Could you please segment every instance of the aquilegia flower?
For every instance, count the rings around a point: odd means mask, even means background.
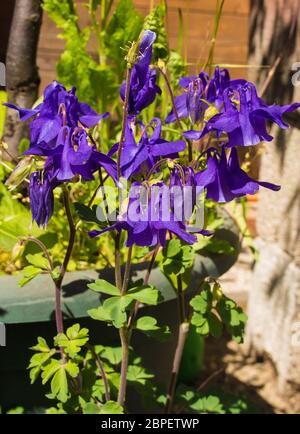
[[[109,175],[115,180],[117,175],[116,163],[111,158],[97,150],[95,144],[91,143],[87,133],[85,129],[78,127],[73,130],[67,126],[61,129],[57,142],[57,151],[47,158],[51,160],[55,171],[55,176],[58,181],[67,181],[78,175],[82,176],[84,180],[89,180],[93,179],[93,174],[100,166],[104,168]]]
[[[138,58],[132,69],[131,75],[128,111],[128,115],[136,115],[153,102],[157,94],[161,94],[161,90],[156,83],[156,70],[150,68],[150,64],[152,55],[152,46],[156,38],[156,34],[149,30],[145,30],[143,34],[139,47]],[[125,97],[126,83],[124,82],[120,89],[120,96],[124,102]]]
[[[167,238],[167,230],[176,235],[187,243],[192,244],[196,241],[196,236],[187,232],[187,228],[184,222],[176,220],[170,206],[170,191],[168,186],[161,182],[147,188],[140,183],[134,182],[130,191],[128,204],[126,210],[119,217],[117,222],[101,231],[95,230],[90,231],[89,234],[92,238],[111,230],[125,230],[127,234],[126,246],[130,246],[134,244],[140,246],[152,246],[158,244],[164,246]]]
[[[95,125],[109,113],[99,115],[85,103],[79,102],[75,94],[75,87],[68,91],[59,83],[55,81],[45,88],[43,102],[33,109],[23,109],[11,104],[5,104],[18,111],[22,121],[33,118],[30,123],[30,148],[23,153],[29,155],[35,155],[45,157],[45,164],[43,170],[32,174],[30,178],[29,193],[33,220],[40,226],[46,225],[53,211],[53,189],[61,183],[70,180],[78,175],[87,180],[93,179],[93,174],[99,167],[103,167],[110,176],[116,181],[117,174],[116,163],[108,156],[99,152],[89,136],[85,128],[89,128]]]
[[[253,179],[245,172],[240,168],[237,151],[234,147],[231,150],[227,161],[225,146],[222,146],[221,155],[215,148],[211,148],[206,151],[207,157],[207,168],[195,175],[197,185],[202,186],[206,188],[206,197],[215,201],[216,202],[228,202],[237,197],[254,194],[258,191],[260,186],[276,191],[280,190],[280,186],[266,182],[257,181]]]
[[[140,122],[142,130],[142,135],[138,143],[136,143],[132,127],[131,126],[131,119],[128,119],[125,135],[125,139],[121,156],[121,172],[122,176],[128,179],[132,175],[143,172],[145,176],[149,170],[159,159],[160,157],[177,158],[179,153],[185,149],[186,145],[185,141],[180,140],[169,142],[161,138],[161,132],[162,124],[160,118],[153,118],[146,129]],[[119,144],[117,143],[109,151],[108,156],[112,156],[117,151]],[[154,128],[152,134],[149,133],[150,128]]]
[[[282,106],[274,105],[267,105],[262,99],[258,97],[254,84],[247,82],[234,87],[229,87],[223,91],[223,97],[224,105],[221,112],[210,118],[202,131],[198,131],[190,130],[183,135],[190,139],[197,140],[211,131],[215,131],[219,137],[222,133],[227,133],[228,137],[228,147],[237,146],[246,146],[255,145],[263,141],[270,141],[274,138],[267,132],[266,125],[266,121],[271,121],[277,124],[282,128],[288,128],[288,124],[281,118],[285,113],[293,111],[300,107],[300,102]]]
[[[180,79],[179,84],[185,90],[182,94],[175,98],[175,105],[180,118],[190,117],[192,124],[196,124],[203,120],[205,110],[209,107],[205,101],[215,106],[217,110],[223,105],[223,91],[230,86],[230,87],[235,88],[239,85],[246,83],[246,81],[241,79],[237,80],[231,80],[227,69],[220,69],[216,67],[213,75],[210,80],[208,74],[202,71],[198,76],[184,77]],[[174,122],[176,119],[173,109],[166,118],[166,123]]]
[[[37,171],[31,174],[30,177],[29,189],[30,205],[32,214],[32,218],[39,226],[44,227],[46,226],[49,220],[52,215],[54,206],[54,200],[53,191],[55,184],[51,179],[51,173],[46,171],[45,172]]]
[[[39,155],[46,156],[51,154],[54,149],[58,146],[57,139],[61,130],[65,126],[72,128],[76,128],[79,123],[83,126],[89,128],[94,126],[102,119],[108,116],[108,112],[99,116],[88,104],[79,102],[75,94],[77,88],[73,87],[70,91],[66,91],[65,87],[56,81],[54,81],[45,88],[43,102],[33,109],[24,109],[12,104],[5,104],[9,107],[18,111],[20,116],[20,120],[25,121],[35,116],[30,125],[30,148],[24,153],[32,155]]]

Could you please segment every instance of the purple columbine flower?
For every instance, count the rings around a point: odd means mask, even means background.
[[[149,170],[159,159],[161,157],[176,158],[178,157],[178,153],[184,150],[186,146],[185,140],[178,140],[173,142],[169,142],[161,138],[161,134],[162,124],[160,118],[153,118],[146,128],[141,124],[142,135],[138,143],[136,143],[133,131],[131,125],[131,119],[128,119],[126,130],[124,146],[121,155],[121,172],[122,176],[128,179],[131,176],[143,172],[145,176]],[[112,156],[117,151],[119,144],[117,143],[109,151],[108,156]],[[152,134],[149,134],[149,128],[153,128]]]
[[[245,172],[240,168],[237,150],[232,147],[228,161],[226,155],[225,146],[222,146],[221,155],[215,148],[211,148],[206,151],[207,157],[207,168],[195,175],[197,185],[205,187],[207,191],[206,197],[220,203],[230,201],[237,197],[245,196],[246,194],[253,195],[258,191],[260,186],[276,191],[280,190],[280,186],[271,183],[258,181],[254,180]]]
[[[150,64],[152,55],[152,46],[156,38],[156,34],[149,30],[145,30],[139,46],[138,59],[132,68],[130,84],[129,102],[128,109],[128,114],[132,115],[136,115],[153,102],[157,94],[161,94],[161,90],[156,83],[156,70],[150,68]],[[123,101],[125,100],[126,83],[124,82],[121,86],[120,91],[120,95]]]
[[[282,117],[285,113],[293,111],[300,107],[300,102],[282,106],[274,105],[267,105],[262,99],[258,97],[254,84],[246,81],[246,84],[240,85],[235,89],[231,87],[225,89],[223,93],[224,107],[220,113],[212,117],[207,123],[203,131],[197,131],[191,130],[185,133],[184,136],[195,141],[199,139],[211,131],[216,131],[218,136],[225,132],[228,136],[228,147],[256,145],[262,141],[270,141],[274,138],[267,132],[266,123],[268,120],[274,122],[281,128],[288,128],[288,124],[284,121]]]
[[[178,115],[181,119],[189,116],[193,124],[198,122],[204,119],[203,118],[204,112],[208,106],[203,100],[204,99],[210,103],[215,105],[218,110],[223,105],[223,91],[230,86],[234,88],[247,82],[244,80],[231,80],[227,69],[220,69],[217,66],[210,80],[208,74],[202,71],[198,76],[185,77],[181,78],[179,82],[180,86],[184,88],[185,92],[175,98],[175,103]],[[176,119],[173,109],[166,118],[166,123],[174,122]],[[193,94],[193,100],[190,99]],[[193,122],[195,118],[197,122]]]
[[[54,201],[53,190],[54,186],[52,182],[50,172],[44,171],[45,172],[38,171],[31,173],[30,178],[29,189],[30,205],[32,214],[32,218],[39,226],[44,227],[46,226],[53,212],[54,205]]]
[[[24,153],[31,155],[40,155],[44,156],[51,155],[58,145],[57,140],[61,130],[65,126],[72,128],[76,128],[79,123],[83,126],[89,128],[94,126],[102,119],[108,116],[109,113],[98,115],[88,104],[79,102],[75,94],[76,88],[74,87],[69,91],[61,84],[56,81],[54,81],[45,88],[43,102],[33,109],[24,109],[9,103],[5,104],[7,106],[18,111],[21,121],[25,121],[35,116],[30,125],[30,148]]]
[[[51,162],[54,169],[55,176],[58,181],[67,181],[78,175],[82,176],[86,180],[93,180],[93,174],[100,166],[104,168],[109,175],[116,181],[117,175],[116,163],[111,158],[97,150],[95,144],[91,143],[88,135],[85,129],[78,127],[74,129],[67,127],[63,127],[60,132],[57,142],[58,145],[55,153],[47,158]]]
[[[134,244],[140,246],[152,246],[158,244],[165,245],[168,231],[176,235],[187,243],[192,244],[196,241],[195,235],[188,233],[184,221],[177,221],[172,211],[169,206],[170,192],[168,187],[160,181],[153,186],[146,188],[140,183],[133,183],[133,187],[130,192],[127,210],[119,217],[117,222],[101,231],[95,230],[90,231],[89,234],[92,238],[111,230],[119,230],[124,229],[127,233],[126,247]]]

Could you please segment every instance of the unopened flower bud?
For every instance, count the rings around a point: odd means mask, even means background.
[[[24,158],[17,164],[17,165],[6,181],[5,184],[11,192],[13,190],[25,180],[30,175],[32,168],[33,164],[33,160],[32,156],[28,156]]]
[[[213,297],[214,301],[218,301],[217,302],[222,298],[223,294],[220,284],[217,282],[215,282],[213,286]]]
[[[186,99],[186,103],[190,119],[193,125],[198,123],[203,120],[206,105],[201,99],[204,90],[203,88],[203,84],[200,78],[198,78],[189,83],[187,91]]]
[[[13,262],[15,262],[19,259],[20,259],[24,252],[25,248],[25,241],[22,239],[18,241],[14,246],[11,253],[11,258]]]

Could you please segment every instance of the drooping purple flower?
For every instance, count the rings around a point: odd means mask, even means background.
[[[153,118],[146,129],[142,124],[142,135],[138,143],[136,143],[133,131],[131,125],[131,120],[129,119],[126,127],[125,140],[121,156],[121,172],[122,176],[128,179],[131,176],[141,172],[141,171],[146,175],[149,170],[161,157],[176,158],[179,152],[183,151],[185,149],[186,145],[185,141],[180,140],[169,142],[161,138],[161,134],[162,124],[160,118]],[[117,142],[111,149],[108,154],[109,157],[117,151],[119,145]],[[149,128],[153,128],[152,134],[148,134]]]
[[[246,84],[240,85],[235,89],[231,87],[224,90],[223,94],[224,106],[221,112],[212,117],[207,123],[203,131],[197,131],[191,130],[183,134],[189,139],[198,140],[210,131],[215,131],[219,136],[223,133],[227,133],[228,137],[227,147],[256,145],[262,141],[270,141],[274,138],[267,132],[266,122],[271,121],[277,124],[281,128],[288,128],[288,124],[281,118],[285,113],[293,111],[300,107],[300,102],[282,106],[274,105],[267,105],[262,99],[258,97],[254,84],[246,81]]]
[[[140,183],[133,183],[133,188],[131,188],[128,204],[126,212],[122,214],[114,224],[101,231],[95,230],[89,232],[90,237],[94,237],[111,230],[125,230],[127,234],[126,246],[130,246],[134,244],[140,246],[152,246],[158,244],[164,246],[167,238],[167,230],[176,235],[187,243],[192,244],[196,241],[195,235],[188,233],[185,223],[176,219],[169,205],[170,193],[169,188],[161,182],[153,186],[146,188]]]
[[[208,74],[202,71],[198,76],[185,77],[181,78],[179,82],[180,86],[184,88],[184,92],[182,94],[175,98],[175,104],[179,118],[184,118],[189,116],[193,124],[196,124],[203,119],[204,112],[208,106],[203,100],[203,99],[214,105],[218,109],[223,105],[223,91],[230,86],[234,88],[246,82],[245,80],[231,80],[227,69],[220,69],[217,66],[210,80]],[[174,112],[172,109],[166,119],[167,123],[173,122],[177,119]]]
[[[152,46],[156,38],[156,34],[149,30],[145,30],[139,46],[138,59],[132,69],[130,82],[130,86],[128,110],[128,115],[136,115],[153,102],[157,94],[161,94],[161,90],[156,83],[156,70],[150,68],[150,64],[152,55]],[[120,95],[123,101],[125,100],[126,83],[124,82],[121,86],[120,91]]]
[[[232,147],[228,161],[226,156],[225,145],[222,148],[221,155],[216,149],[212,148],[206,151],[207,157],[207,168],[195,175],[196,184],[206,188],[206,197],[220,203],[230,201],[237,197],[248,195],[253,195],[258,191],[260,186],[276,191],[280,190],[280,186],[266,182],[257,181],[250,177],[246,172],[242,170],[239,164],[237,149]]]
[[[117,173],[116,164],[111,158],[97,150],[95,144],[91,143],[85,129],[78,127],[74,129],[74,130],[68,127],[63,127],[60,132],[57,142],[56,152],[47,158],[51,160],[56,179],[61,182],[70,180],[71,179],[78,175],[82,176],[84,180],[93,180],[93,174],[100,166],[104,168],[109,175],[116,181]]]
[[[46,226],[53,212],[54,205],[54,201],[53,190],[54,186],[51,180],[51,173],[46,171],[42,172],[37,170],[30,175],[29,191],[30,205],[32,214],[32,218],[39,226],[44,227]]]
[[[102,119],[108,116],[108,112],[99,116],[88,104],[79,102],[75,94],[76,88],[74,87],[69,91],[62,85],[55,80],[45,88],[43,102],[33,109],[24,109],[9,103],[5,104],[7,106],[18,111],[22,122],[35,116],[30,125],[30,147],[25,153],[31,155],[42,155],[44,156],[51,155],[58,145],[57,140],[61,130],[65,125],[71,128],[75,128],[80,124],[85,127],[89,128],[94,126]]]

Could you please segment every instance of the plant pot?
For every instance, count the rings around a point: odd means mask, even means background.
[[[56,333],[54,317],[54,287],[48,275],[41,275],[22,288],[18,287],[18,276],[0,276],[0,321],[6,324],[6,347],[0,347],[0,403],[5,409],[20,405],[29,408],[40,406],[52,406],[51,401],[44,397],[46,388],[41,386],[40,381],[30,386],[28,371],[26,371],[31,354],[29,347],[35,344],[37,336],[43,336],[51,344],[53,337]],[[157,306],[143,306],[139,313],[156,316],[160,325],[169,325],[171,332],[171,338],[163,343],[150,339],[138,331],[134,334],[132,344],[137,354],[143,358],[144,365],[154,373],[156,381],[167,384],[176,342],[176,333],[178,317],[177,300],[169,281],[156,266],[152,271],[149,283],[157,287],[162,293],[164,300]],[[82,326],[89,328],[91,344],[119,345],[118,334],[115,329],[102,322],[91,320],[87,315],[87,310],[99,306],[99,294],[87,289],[87,283],[99,277],[114,282],[114,269],[104,269],[99,272],[93,270],[79,271],[66,273],[62,294],[62,304],[65,320],[65,328],[77,322]],[[222,229],[216,232],[215,237],[228,240],[236,250],[236,255],[225,255],[211,254],[207,256],[196,255],[190,284],[186,291],[191,296],[199,289],[199,285],[206,276],[218,277],[230,268],[237,259],[240,246],[238,228],[233,221],[224,211],[224,224]],[[203,339],[191,331],[185,350],[181,372],[182,379],[192,381],[201,369],[203,354]],[[133,280],[143,278],[148,264],[139,264],[133,267]]]

